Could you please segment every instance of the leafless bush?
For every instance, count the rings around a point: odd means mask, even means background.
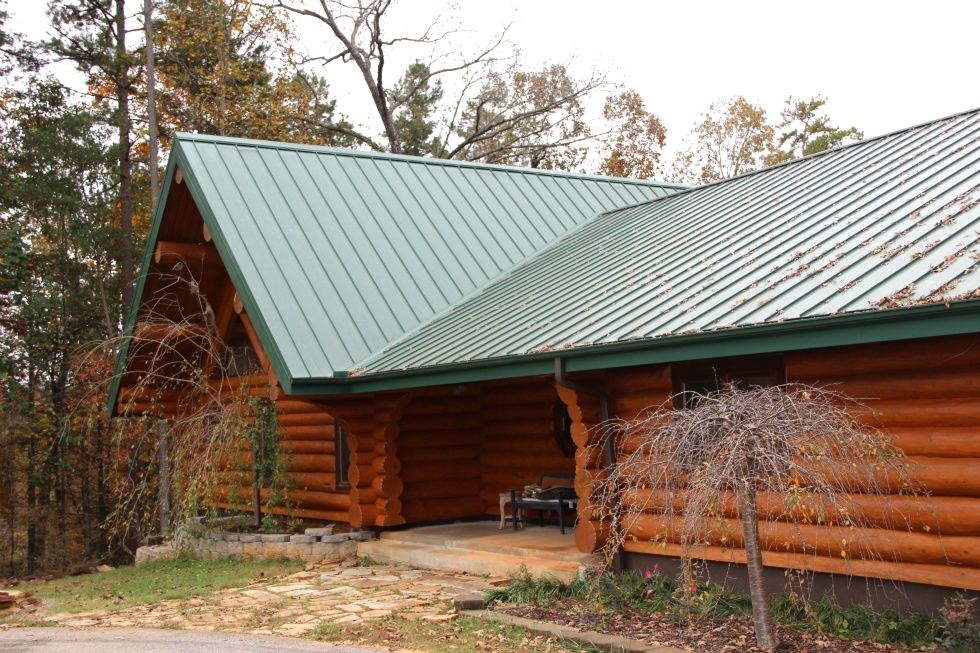
[[[628,540],[646,540],[657,546],[680,545],[681,556],[689,563],[708,545],[745,549],[758,643],[766,650],[775,647],[760,552],[764,548],[813,556],[871,559],[897,557],[875,534],[887,529],[909,529],[911,515],[886,497],[921,494],[912,479],[912,464],[882,431],[859,420],[873,415],[869,408],[837,392],[801,385],[743,389],[728,383],[716,394],[677,396],[633,421],[617,423],[614,430],[618,461],[590,499],[602,518],[610,520],[609,550],[617,550]],[[675,402],[690,407],[674,409]]]

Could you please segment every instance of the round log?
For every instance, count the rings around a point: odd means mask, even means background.
[[[397,475],[377,475],[372,482],[371,487],[378,496],[386,498],[397,498],[403,493],[404,487],[403,482]]]
[[[354,432],[348,432],[347,437],[348,445],[351,452],[364,453],[373,453],[375,446],[375,440],[373,436],[369,434],[365,435]]]
[[[867,401],[868,406],[875,413],[865,419],[872,424],[882,423],[887,429],[893,427],[968,427],[980,424],[980,403],[974,398],[950,398],[942,400],[923,400],[914,399],[882,401]]]
[[[334,442],[329,440],[298,440],[284,439],[281,443],[282,449],[288,454],[309,454],[334,455]]]
[[[328,473],[335,472],[335,460],[333,455],[311,454],[296,454],[289,456],[290,467],[290,471],[299,472]]]
[[[552,420],[552,415],[553,407],[558,401],[547,403],[519,404],[507,407],[507,418],[513,420],[519,420],[526,419],[530,420],[545,419]],[[480,424],[489,422],[498,419],[499,413],[499,406],[481,406],[479,416],[479,420]]]
[[[400,515],[402,507],[402,503],[400,499],[396,498],[389,498],[379,497],[375,502],[376,507],[379,509],[379,513],[386,513],[389,515]]]
[[[582,497],[590,497],[597,485],[605,481],[608,476],[606,472],[602,469],[590,468],[580,468],[576,470],[574,482],[574,486],[577,496]]]
[[[445,415],[434,414],[414,415],[404,415],[399,422],[399,428],[401,432],[428,431],[465,430],[475,430],[480,428],[479,416],[474,414],[461,414],[456,413]]]
[[[282,431],[284,438],[293,441],[327,441],[332,443],[335,435],[333,425],[314,425],[312,426],[281,426]]]
[[[287,497],[301,506],[305,508],[340,511],[348,509],[350,505],[350,497],[348,493],[321,492],[305,490],[292,490],[287,493]],[[266,489],[263,489],[263,495],[266,495]]]
[[[280,425],[287,427],[296,426],[316,426],[331,427],[333,424],[333,418],[327,413],[322,412],[318,413],[307,413],[283,414],[278,416]]]
[[[862,375],[854,375],[840,376],[831,388],[852,397],[859,398],[887,400],[966,398],[980,396],[980,374],[975,366],[894,371],[885,375],[879,372]]]
[[[479,453],[477,449],[463,448],[444,448],[442,449],[414,449],[404,450],[400,453],[399,458],[404,468],[419,462],[453,461],[460,460],[468,460],[472,461],[477,459]]]
[[[317,403],[293,399],[284,399],[276,400],[275,406],[277,411],[281,414],[295,414],[312,413],[323,414],[325,423],[333,424],[333,417],[325,411],[323,406]]]
[[[375,525],[379,527],[391,527],[403,525],[407,522],[400,514],[396,515],[393,515],[385,513],[381,513],[376,518]]]
[[[508,406],[527,404],[540,404],[544,406],[543,410],[546,414],[550,413],[551,406],[560,399],[553,385],[543,384],[529,384],[525,386],[516,386],[496,388],[487,388],[481,393],[480,400],[481,405],[500,407],[505,410]]]
[[[585,553],[594,553],[600,550],[605,545],[608,540],[609,534],[609,524],[607,521],[585,520],[580,520],[576,526],[574,535],[576,545],[579,551]]]
[[[355,504],[351,506],[349,510],[351,526],[355,528],[361,528],[375,523],[380,513],[379,509],[373,504]]]
[[[368,487],[377,475],[371,464],[361,465],[355,465],[352,460],[348,473],[348,480],[352,487]]]
[[[639,389],[648,392],[671,394],[673,386],[670,365],[645,365],[628,368],[618,368],[608,373],[610,395],[633,392]]]
[[[376,491],[372,488],[363,488],[353,487],[349,490],[350,500],[350,504],[360,504],[375,503],[378,497]]]
[[[654,411],[669,398],[670,394],[655,393],[631,393],[614,395],[611,400],[611,410],[617,416],[623,419],[631,420],[635,419],[643,413],[649,411]]]
[[[526,438],[541,437],[550,438],[554,436],[554,421],[549,413],[546,419],[528,420],[508,420],[506,416],[500,415],[497,421],[489,421],[483,425],[483,432],[488,438],[528,437]]]
[[[372,462],[372,466],[379,475],[398,475],[402,467],[400,459],[394,456],[383,456],[379,455],[375,451],[375,456]]]

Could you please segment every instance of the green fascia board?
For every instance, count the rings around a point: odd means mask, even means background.
[[[980,298],[960,301],[869,311],[723,329],[714,331],[579,347],[408,370],[332,379],[312,379],[294,383],[291,394],[302,396],[317,395],[334,395],[399,390],[438,385],[456,384],[553,374],[555,358],[565,358],[568,372],[582,372],[636,366],[754,355],[972,333],[980,332]]]

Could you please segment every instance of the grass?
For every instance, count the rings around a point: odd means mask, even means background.
[[[746,594],[732,591],[710,583],[681,588],[677,582],[658,573],[643,576],[630,572],[616,576],[601,573],[567,583],[550,578],[534,579],[523,569],[510,584],[488,591],[485,596],[489,606],[497,602],[547,604],[566,598],[574,598],[582,601],[601,614],[630,609],[673,614],[679,620],[687,617],[718,619],[734,615],[751,615],[751,600]],[[828,597],[818,601],[805,602],[795,595],[780,595],[773,598],[771,604],[774,620],[784,626],[803,631],[832,633],[846,639],[870,639],[913,647],[933,645],[944,632],[944,622],[937,617],[915,613],[900,614],[894,611],[863,605],[842,607]]]
[[[488,622],[474,617],[460,617],[450,622],[434,623],[394,615],[382,620],[357,624],[319,624],[308,636],[313,639],[327,642],[377,646],[395,649],[423,650],[429,653],[547,653],[570,651],[574,653],[598,653],[597,649],[582,646],[574,642],[554,637],[537,636],[523,628]]]
[[[115,611],[138,605],[150,604],[169,599],[182,599],[198,596],[204,598],[223,589],[248,585],[250,581],[293,573],[302,567],[301,563],[285,559],[265,561],[227,560],[205,562],[187,558],[153,561],[137,567],[127,566],[109,572],[64,578],[42,583],[31,584],[17,588],[31,591],[48,605],[51,611],[75,613],[102,610]]]

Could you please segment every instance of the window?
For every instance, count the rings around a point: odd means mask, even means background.
[[[335,445],[335,489],[340,490],[349,489],[350,487],[348,476],[350,461],[350,452],[346,430],[339,424],[335,422],[334,429]]]
[[[769,387],[785,383],[785,374],[782,356],[766,356],[723,359],[701,362],[676,364],[672,366],[673,388],[675,396],[675,408],[692,407],[696,405],[700,397],[718,391],[724,383],[735,383],[739,388]]]

